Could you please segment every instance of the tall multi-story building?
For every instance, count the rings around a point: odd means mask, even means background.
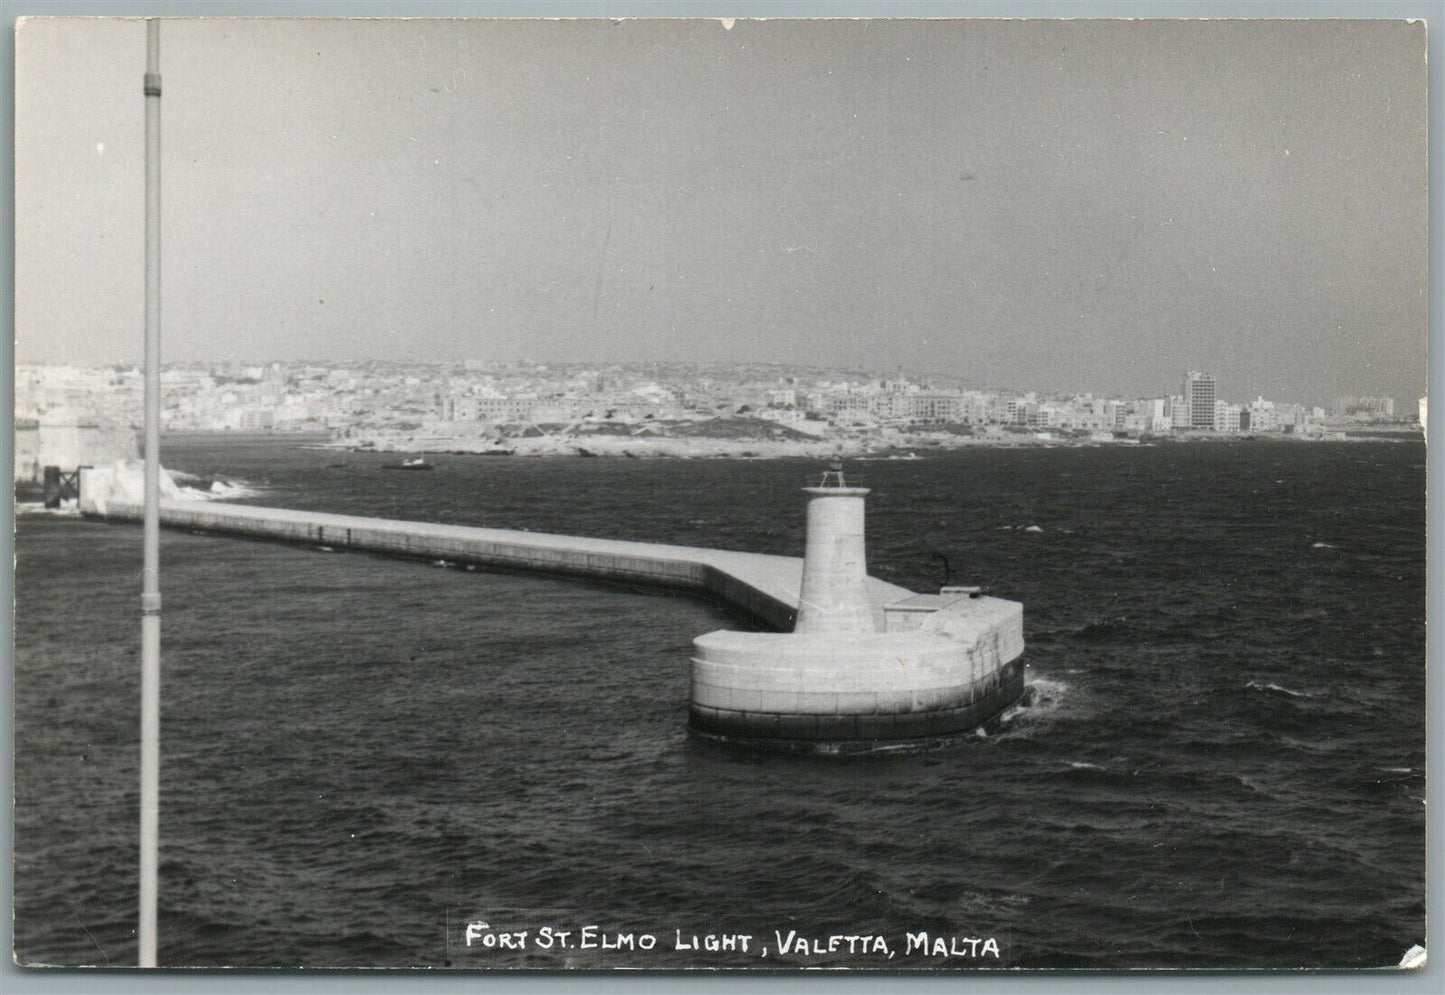
[[[1184,376],[1182,396],[1184,405],[1188,413],[1188,426],[1195,429],[1215,430],[1216,399],[1215,380],[1212,375],[1196,371],[1191,371]]]

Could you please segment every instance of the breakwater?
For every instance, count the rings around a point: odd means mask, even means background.
[[[214,502],[162,500],[160,512],[161,524],[169,528],[469,564],[495,569],[536,572],[673,589],[717,599],[774,629],[790,630],[796,616],[803,571],[801,558],[632,541],[601,539],[514,530],[438,524]],[[138,502],[108,500],[89,469],[82,485],[81,512],[87,516],[115,522],[141,522],[143,510]],[[911,596],[912,591],[869,577],[868,596],[881,621],[883,606]]]

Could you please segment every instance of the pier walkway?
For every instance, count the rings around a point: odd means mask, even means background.
[[[248,537],[516,570],[663,587],[716,598],[778,630],[791,631],[796,615],[802,579],[803,558],[631,541],[612,540],[469,526],[435,524],[193,500],[162,500],[160,514],[163,526],[197,532]],[[141,504],[87,497],[82,487],[81,512],[87,516],[111,521],[140,522],[143,516]],[[870,576],[867,593],[882,631],[883,607],[912,596],[914,592]]]

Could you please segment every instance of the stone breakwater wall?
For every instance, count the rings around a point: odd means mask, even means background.
[[[845,538],[859,545],[858,556],[825,556],[810,548],[825,580],[848,566],[847,585],[827,585],[814,576],[805,614],[824,612],[823,626],[792,633],[805,584],[803,558],[650,543],[375,518],[197,500],[161,500],[160,521],[169,528],[477,566],[666,588],[715,599],[777,631],[773,633],[719,630],[696,638],[692,660],[690,724],[704,734],[776,748],[829,752],[868,749],[882,741],[919,741],[973,730],[1024,695],[1022,605],[953,588],[935,595],[921,595],[863,574],[861,522]],[[144,509],[128,490],[95,469],[81,477],[81,512],[110,522],[141,522]],[[839,589],[848,595],[847,611],[826,614]],[[835,615],[849,623],[845,632],[827,630]]]
[[[680,590],[719,600],[774,629],[790,630],[797,611],[803,561],[798,558],[629,541],[597,539],[510,530],[392,520],[205,501],[162,500],[160,514],[162,525],[171,528],[475,565],[495,569],[527,571]],[[99,490],[82,484],[82,514],[117,522],[141,522],[144,513],[141,504],[86,496]],[[881,618],[883,606],[911,595],[908,590],[870,578],[870,598]]]

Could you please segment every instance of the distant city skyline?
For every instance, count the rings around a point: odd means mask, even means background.
[[[833,363],[882,372],[897,368],[1018,390],[1144,397],[1173,394],[1185,369],[1212,372],[1222,397],[1278,397],[1322,406],[1346,394],[1411,401],[1425,392],[1426,277],[1424,25],[1393,21],[745,22],[408,22],[166,21],[163,27],[166,359],[180,363],[266,355],[279,359],[632,363]],[[142,29],[140,21],[30,19],[17,36],[17,362],[137,362],[140,351],[140,184]]]
[[[826,377],[881,383],[898,380],[919,384],[934,382],[944,389],[1006,394],[1034,394],[1044,397],[1093,397],[1132,400],[1186,398],[1193,407],[1187,384],[1190,375],[1198,372],[1218,388],[1217,378],[1207,371],[1184,371],[1185,386],[1178,381],[1139,392],[1101,391],[1084,386],[1024,389],[1011,384],[976,382],[970,377],[905,367],[884,369],[845,365],[759,361],[709,361],[617,360],[591,361],[570,359],[542,360],[528,355],[512,359],[487,360],[468,358],[446,361],[370,357],[330,361],[314,357],[278,358],[242,357],[164,361],[162,371],[173,372],[190,369],[263,370],[276,366],[292,367],[343,368],[376,365],[434,372],[440,367],[490,373],[521,368],[546,368],[618,369],[633,374],[648,367],[668,372],[673,368],[686,368],[721,376],[748,368],[773,370],[778,377],[816,380]],[[1347,389],[1322,400],[1258,394],[1243,395],[1226,387],[1217,394],[1221,402],[1233,399],[1240,404],[1259,399],[1324,408],[1336,406],[1343,401],[1390,401],[1399,406],[1411,405],[1416,399]],[[17,368],[41,367],[90,369],[117,368],[140,375],[144,365],[135,361],[59,363],[17,360]]]
[[[718,412],[684,399],[698,387],[722,408],[766,418],[750,406],[797,408],[798,418],[860,413],[887,421],[1017,422],[1038,427],[1071,427],[1069,410],[1081,404],[1095,417],[1133,431],[1178,429],[1223,432],[1279,428],[1284,412],[1299,426],[1331,416],[1348,420],[1396,420],[1397,397],[1343,393],[1320,405],[1280,396],[1230,399],[1208,371],[1186,371],[1176,393],[1167,388],[1133,396],[1078,390],[1038,391],[968,383],[965,379],[901,369],[883,372],[836,366],[759,363],[601,363],[469,360],[454,363],[397,360],[323,361],[298,359],[171,362],[162,371],[163,422],[171,426],[180,407],[192,407],[196,388],[209,395],[199,428],[237,427],[247,416],[268,420],[283,397],[293,410],[275,422],[306,422],[335,429],[349,421],[329,398],[337,384],[364,385],[371,396],[400,388],[405,418],[417,414],[448,421],[486,419],[489,411],[526,420],[568,420],[595,406],[614,407],[635,388],[645,412],[658,416],[669,400],[683,403],[675,412],[718,417]],[[117,422],[138,419],[143,368],[129,363],[76,366],[18,363],[15,417],[63,415]],[[1406,400],[1397,407],[1404,422],[1415,418],[1416,408]],[[263,397],[247,396],[247,385],[264,385]],[[1125,412],[1142,420],[1125,424]],[[461,398],[488,398],[482,405]]]

